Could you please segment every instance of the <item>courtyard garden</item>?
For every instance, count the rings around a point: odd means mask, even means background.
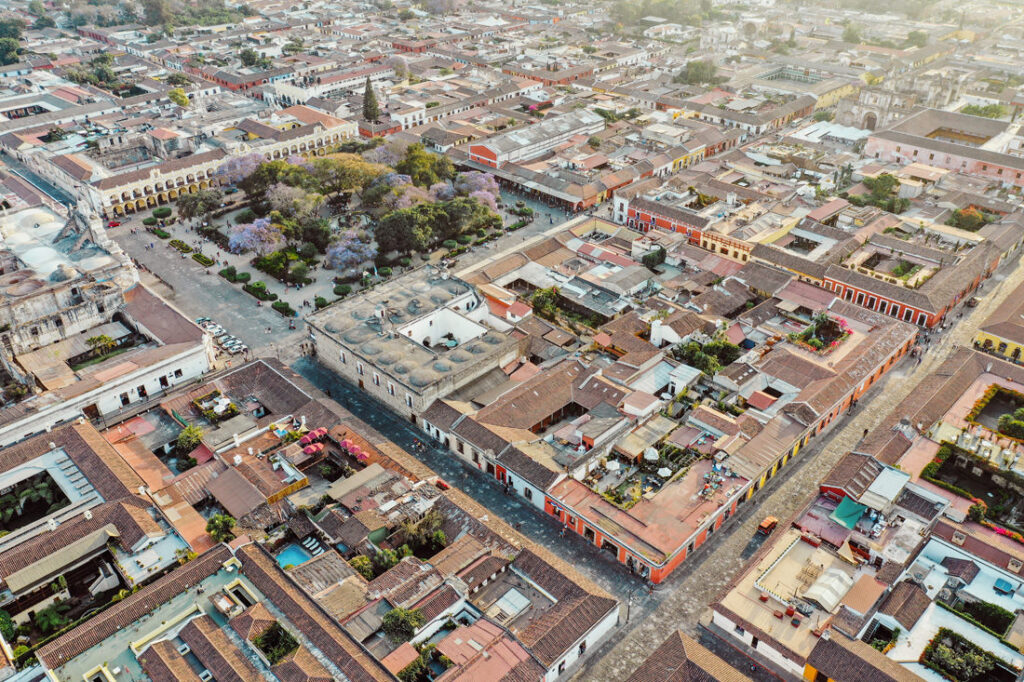
[[[1011,673],[1009,665],[956,632],[946,628],[941,628],[925,649],[920,658],[921,663],[952,682],[979,682],[983,681],[996,682],[1014,680],[1016,676]]]
[[[853,333],[844,319],[831,317],[824,311],[813,316],[811,324],[803,330],[789,334],[789,339],[797,345],[816,353],[829,354],[844,342]]]
[[[966,417],[967,421],[1014,439],[1024,441],[1024,394],[997,384],[992,384],[973,407]]]

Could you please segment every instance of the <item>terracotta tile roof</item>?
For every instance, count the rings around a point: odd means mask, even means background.
[[[461,596],[451,585],[445,584],[414,605],[414,608],[420,611],[425,618],[425,622],[429,622],[438,616],[461,599]]]
[[[227,152],[221,148],[212,151],[200,153],[163,162],[155,166],[145,168],[103,178],[93,183],[96,188],[102,191],[119,188],[127,184],[149,179],[154,171],[158,180],[164,175],[186,171],[207,162],[220,160],[227,156]]]
[[[336,585],[346,579],[359,574],[336,552],[332,550],[327,550],[305,562],[288,570],[288,575],[308,594],[313,596]]]
[[[261,634],[277,621],[262,603],[256,603],[229,621],[229,625],[245,640],[252,640]]]
[[[458,573],[458,577],[462,579],[466,584],[468,589],[472,590],[481,585],[492,576],[501,571],[510,563],[506,558],[491,555],[487,555],[480,558]]]
[[[266,501],[266,497],[260,492],[254,484],[235,467],[230,467],[216,478],[210,480],[207,487],[209,491],[228,511],[234,518],[241,518],[253,511]]]
[[[394,606],[405,606],[421,598],[440,584],[443,580],[436,569],[414,557],[405,557],[396,565],[370,582],[367,592],[370,599],[385,598]]]
[[[204,667],[211,672],[218,682],[256,682],[263,679],[259,672],[244,654],[209,616],[203,615],[192,620],[180,631],[179,636],[190,648],[192,652]]]
[[[239,549],[236,556],[242,561],[245,576],[285,615],[292,626],[296,628],[334,663],[353,682],[368,682],[372,680],[392,680],[390,674],[364,649],[347,634],[339,625],[288,579],[275,560],[257,545],[249,544]]]
[[[851,641],[837,634],[827,638],[821,637],[808,657],[807,663],[824,676],[845,682],[901,682],[921,679],[917,675],[867,644],[857,640]]]
[[[166,345],[183,343],[198,344],[202,342],[204,331],[195,324],[142,285],[138,285],[125,293],[126,309],[133,319],[143,326],[146,332]]]
[[[627,682],[743,682],[751,679],[736,670],[716,655],[685,634],[675,631],[627,678]]]
[[[514,561],[512,566],[532,580],[557,600],[557,604],[518,633],[518,640],[548,668],[552,667],[564,653],[613,610],[619,608],[616,600],[589,593],[556,568],[542,559],[530,549],[524,549]]]
[[[0,576],[5,581],[20,570],[56,553],[76,541],[110,524],[114,525],[120,537],[119,544],[127,551],[146,537],[163,536],[163,531],[148,513],[148,504],[139,498],[129,498],[114,502],[106,502],[91,509],[92,519],[87,519],[83,514],[59,525],[56,530],[44,532],[13,547],[0,555]]]
[[[443,549],[430,558],[430,562],[441,575],[446,578],[459,572],[487,551],[482,542],[470,535],[464,535],[449,544]]]
[[[334,678],[306,647],[300,645],[295,651],[270,668],[280,681],[294,682],[333,682]]]
[[[823,479],[820,485],[824,487],[834,487],[842,489],[855,499],[859,498],[874,481],[884,468],[871,457],[851,452],[844,456]]]
[[[169,595],[178,594],[218,571],[231,554],[227,547],[220,545],[162,577],[139,592],[130,596],[89,620],[87,626],[76,628],[41,647],[37,652],[39,660],[49,668],[58,667],[136,621],[166,601]]]
[[[907,630],[910,630],[931,603],[927,593],[918,584],[905,580],[895,586],[879,607],[879,612],[891,616]]]
[[[967,559],[962,559],[950,556],[943,559],[941,565],[946,568],[949,575],[960,579],[969,584],[979,573],[980,569],[975,562]]]
[[[139,660],[145,673],[154,682],[199,682],[199,677],[180,653],[171,641],[163,640],[153,644],[139,656]]]

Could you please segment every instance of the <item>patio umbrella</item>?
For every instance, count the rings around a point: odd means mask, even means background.
[[[306,445],[310,444],[313,440],[310,434],[306,434],[299,439],[299,445]]]
[[[660,457],[658,451],[654,448],[648,447],[644,452],[643,458],[647,461],[655,462],[658,461]]]
[[[303,448],[303,453],[307,455],[312,455],[317,453],[321,451],[325,448],[325,445],[321,443],[314,443]]]
[[[328,431],[325,427],[320,427],[312,431],[310,435],[312,435],[314,439],[318,439],[323,437],[327,435]]]
[[[340,446],[345,449],[349,451],[353,449],[354,445],[353,445],[352,441],[348,440],[349,439],[345,439],[341,441]]]
[[[620,462],[617,460],[612,460],[607,463],[606,469],[611,472],[617,471],[620,467]]]
[[[669,477],[672,473],[671,469],[666,467],[662,467],[656,472],[659,477],[665,478]]]

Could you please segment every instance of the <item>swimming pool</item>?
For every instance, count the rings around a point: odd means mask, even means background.
[[[312,558],[312,554],[304,548],[292,542],[276,555],[277,562],[283,569],[289,566],[299,566]]]

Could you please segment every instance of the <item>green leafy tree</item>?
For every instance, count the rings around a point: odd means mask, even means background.
[[[926,46],[928,37],[926,32],[918,30],[914,30],[909,33],[907,37],[907,43],[911,46],[920,48]]]
[[[175,86],[183,86],[187,85],[191,82],[189,78],[186,74],[179,72],[173,72],[166,78],[166,82]]]
[[[19,55],[20,45],[17,39],[3,36],[0,40],[0,65],[12,64],[19,61]]]
[[[373,122],[378,121],[380,113],[378,101],[369,76],[366,78],[363,99],[363,117],[366,121]]]
[[[374,572],[373,565],[370,559],[363,555],[358,555],[349,560],[349,565],[367,580],[372,580],[374,577]]]
[[[683,70],[674,78],[675,81],[693,85],[711,83],[716,81],[717,67],[711,60],[694,60],[687,63]]]
[[[70,609],[70,605],[60,602],[56,602],[37,612],[34,620],[36,627],[44,633],[56,632],[69,623],[65,613]]]
[[[247,47],[240,50],[239,57],[244,66],[253,66],[260,60],[260,56],[256,50],[251,47]]]
[[[557,287],[537,289],[532,295],[530,301],[534,311],[538,315],[546,319],[554,320],[558,313],[558,308],[557,304],[559,295]]]
[[[174,103],[184,108],[190,106],[190,101],[188,96],[182,88],[174,88],[168,91],[168,98]]]
[[[104,334],[90,337],[86,339],[86,345],[97,354],[100,355],[107,352],[115,347],[117,343],[109,336]]]
[[[425,618],[419,609],[407,609],[398,607],[384,614],[382,621],[382,630],[395,641],[407,641],[412,638],[418,628],[424,624]]]
[[[22,19],[18,18],[5,18],[0,20],[0,38],[7,38],[14,39],[15,41],[19,40],[26,25]]]
[[[1005,107],[996,103],[984,105],[969,104],[960,109],[961,113],[988,118],[997,119],[1005,117],[1008,113]]]
[[[154,26],[169,23],[172,19],[172,13],[167,0],[143,0],[142,4],[143,10],[143,22],[149,26]]]
[[[191,194],[187,194],[179,198],[177,202],[178,215],[183,219],[190,220],[206,216],[220,207],[223,202],[223,193],[218,189],[205,189]]]
[[[435,240],[430,218],[439,216],[440,210],[436,206],[428,204],[390,212],[377,223],[374,234],[380,252],[387,253],[394,251],[405,253],[413,251],[425,251]]]
[[[9,644],[14,642],[17,632],[13,620],[8,612],[0,609],[0,634]]]
[[[234,535],[233,531],[236,521],[232,516],[221,513],[216,513],[208,521],[206,527],[206,531],[215,542],[223,542],[232,539]]]
[[[181,429],[175,442],[175,448],[178,453],[190,453],[202,443],[203,430],[200,426],[191,424]]]
[[[405,156],[395,167],[396,172],[410,176],[414,185],[425,188],[453,178],[455,174],[454,166],[448,157],[428,152],[421,143],[411,144],[407,149]]]
[[[848,43],[861,44],[861,37],[859,29],[855,24],[849,22],[844,29],[842,36],[843,41]]]

